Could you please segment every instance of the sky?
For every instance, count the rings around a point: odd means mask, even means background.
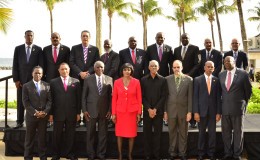
[[[8,8],[13,9],[13,20],[7,34],[0,32],[0,58],[12,58],[13,56],[15,46],[25,43],[24,32],[29,29],[34,31],[34,44],[44,47],[51,44],[50,37],[50,21],[49,12],[44,2],[37,0],[9,0]],[[93,0],[65,0],[64,2],[55,4],[53,12],[54,26],[54,31],[59,33],[61,36],[61,43],[71,48],[74,45],[81,43],[80,34],[82,30],[89,30],[91,33],[91,44],[95,46],[95,22],[94,5]],[[140,16],[129,12],[133,16],[134,20],[127,21],[115,14],[113,18],[112,38],[113,48],[117,53],[120,50],[128,47],[128,38],[131,36],[135,36],[138,43],[138,48],[143,48],[142,36],[143,34],[142,20]],[[174,48],[179,46],[179,30],[177,24],[177,22],[169,20],[161,16],[151,17],[148,20],[148,45],[155,44],[155,36],[157,32],[164,32],[166,38],[164,42]],[[241,39],[241,33],[238,12],[223,15],[219,15],[222,32],[223,44],[224,50],[229,50],[232,37]],[[190,34],[190,43],[199,46],[200,49],[204,48],[204,39],[211,36],[210,24],[207,18],[199,15],[199,20],[196,22],[185,23],[186,32]],[[251,22],[246,19],[251,16],[255,15],[252,13],[248,13],[248,9],[251,9],[258,5],[258,0],[244,0],[243,7],[244,17],[248,38],[258,35],[260,33],[257,29],[259,22]],[[106,10],[103,10],[102,38],[102,42],[109,37],[109,21]],[[168,4],[169,0],[159,0],[159,6],[163,8],[163,13],[166,15],[172,15],[174,10],[173,6]],[[217,26],[216,22],[214,22],[214,28],[216,45],[215,49],[219,49]],[[140,0],[132,0],[132,2],[138,5]],[[231,4],[233,0],[227,0],[227,4]]]

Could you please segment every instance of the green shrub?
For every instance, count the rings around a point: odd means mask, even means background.
[[[256,82],[260,82],[260,72],[256,72],[255,75]]]
[[[8,108],[17,108],[17,101],[14,100],[13,102],[8,102]],[[0,100],[0,108],[5,108],[5,101],[4,100]]]
[[[260,114],[260,89],[257,87],[253,87],[252,90],[253,92],[247,107],[247,113],[256,114]]]

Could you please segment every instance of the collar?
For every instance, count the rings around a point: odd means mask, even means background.
[[[182,48],[184,47],[188,48],[190,44],[188,43],[186,46],[182,45],[181,44]]]
[[[25,48],[28,48],[29,44],[28,46],[25,42]],[[33,42],[30,46],[31,49],[33,45]]]
[[[235,67],[231,70],[227,70],[228,73],[230,71],[232,75],[234,75],[236,71],[236,67]]]
[[[150,73],[149,74],[148,78],[153,79],[157,78],[158,80],[159,76],[158,78],[158,73],[156,74],[154,78],[152,77]]]
[[[212,74],[209,76],[204,73],[205,78],[208,79],[208,78],[212,79],[213,75],[212,77]]]
[[[36,83],[40,84],[41,82],[41,80],[37,82],[34,80],[33,81],[36,86]]]
[[[157,50],[160,46],[161,47],[163,48],[164,44],[160,45],[159,46],[156,42]]]
[[[55,46],[58,50],[59,49],[61,45],[59,44],[56,46],[52,45],[52,49],[54,49]]]

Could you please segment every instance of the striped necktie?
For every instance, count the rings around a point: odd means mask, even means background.
[[[84,55],[84,62],[86,63],[87,62],[88,48],[86,47],[85,46],[83,51]]]

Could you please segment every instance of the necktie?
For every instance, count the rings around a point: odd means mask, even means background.
[[[177,91],[179,89],[180,79],[180,77],[176,77],[176,85]]]
[[[64,85],[64,90],[67,91],[67,89],[66,78],[64,78],[63,87]]]
[[[207,86],[208,92],[210,95],[211,88],[210,81],[210,77],[208,77],[207,80]]]
[[[98,89],[99,95],[101,95],[102,87],[100,77],[98,77]]]
[[[55,45],[53,55],[54,61],[56,64],[57,58],[57,47]]]
[[[227,84],[226,88],[227,86],[227,91],[229,91],[231,84],[231,73],[232,72],[228,71]]]
[[[210,59],[210,52],[207,52],[207,60]]]
[[[27,59],[27,63],[29,63],[30,53],[30,46],[28,45],[26,53]]]
[[[41,93],[39,85],[37,84],[39,83],[35,83],[36,85],[37,92],[40,97],[40,91]]]
[[[136,62],[136,58],[134,50],[132,50],[132,60],[135,65]]]
[[[84,53],[84,62],[86,63],[87,62],[88,48],[86,47],[85,46],[83,51]]]
[[[236,62],[237,58],[237,52],[234,52],[234,59]]]
[[[108,57],[108,53],[105,53],[104,59],[104,63],[106,63],[106,60],[107,62],[109,55]]]
[[[181,56],[182,56],[182,59],[184,59],[186,52],[186,46],[184,46],[183,49]]]
[[[162,48],[163,47],[159,46],[159,58],[161,62],[162,58],[162,54],[163,56]]]

